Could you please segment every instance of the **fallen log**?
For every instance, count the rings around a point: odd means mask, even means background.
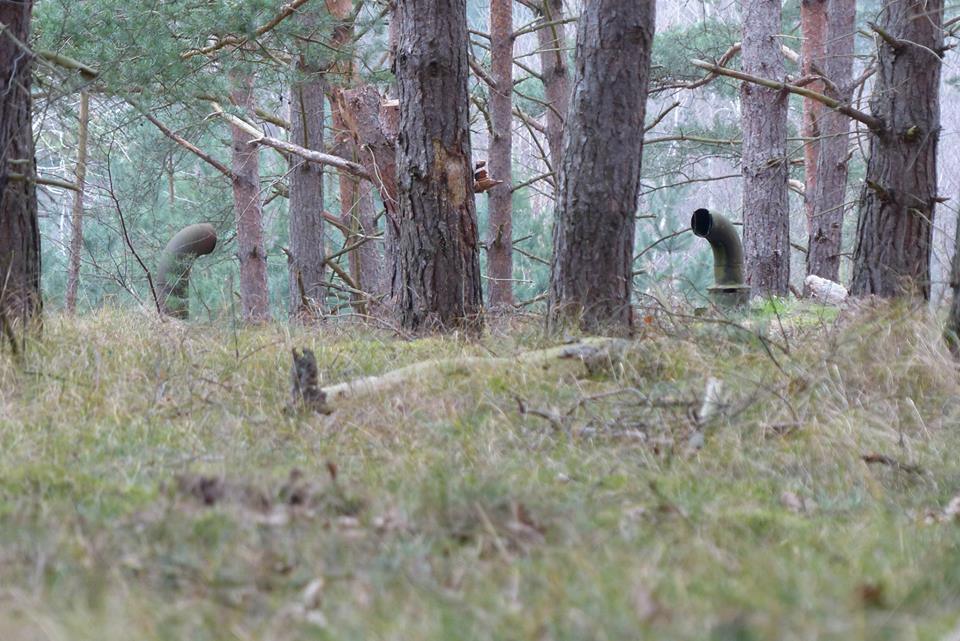
[[[322,388],[326,401],[332,403],[369,394],[384,392],[417,381],[434,374],[470,373],[482,367],[511,367],[521,364],[544,365],[555,360],[567,359],[580,361],[589,373],[617,364],[629,344],[628,340],[603,337],[593,337],[571,344],[531,351],[508,357],[472,357],[437,359],[430,359],[399,368],[380,375],[364,377]]]

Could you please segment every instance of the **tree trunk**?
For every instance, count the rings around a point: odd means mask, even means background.
[[[549,24],[537,30],[542,75],[546,100],[549,105],[547,112],[547,135],[550,158],[549,163],[552,170],[558,173],[563,153],[563,141],[564,123],[570,100],[569,75],[567,60],[565,26],[561,24]],[[552,23],[563,19],[563,0],[542,0],[540,14],[543,23]]]
[[[231,126],[233,141],[233,171],[236,177],[233,183],[234,205],[237,228],[238,253],[240,264],[240,291],[244,322],[251,323],[265,322],[270,319],[266,261],[262,225],[262,208],[259,187],[259,170],[258,145],[251,144],[252,136],[239,127]],[[253,76],[242,77],[232,73],[234,85],[231,95],[232,102],[248,114],[253,112]]]
[[[290,155],[289,202],[289,230],[290,312],[292,317],[304,320],[317,317],[322,312],[325,294],[324,280],[323,205],[323,167]],[[299,77],[290,88],[291,141],[308,149],[324,152],[323,142],[325,83],[320,75],[312,71],[300,61],[296,72]]]
[[[579,23],[573,97],[567,116],[562,164],[560,168],[558,214],[554,229],[554,253],[551,272],[550,325],[563,320],[579,320],[582,329],[593,332],[608,329],[628,329],[632,326],[631,300],[635,218],[640,182],[644,125],[652,44],[655,26],[654,3],[595,0],[585,6]]]
[[[482,297],[469,130],[466,0],[399,0],[397,6],[398,34],[396,72],[400,105],[400,123],[397,150],[397,168],[400,208],[398,311],[402,327],[411,330],[465,327],[476,329],[481,326]]]
[[[801,48],[801,72],[803,77],[815,76],[825,68],[825,49],[827,34],[827,16],[830,0],[801,0],[800,11],[800,20],[802,37]],[[820,150],[820,122],[826,109],[821,103],[805,97],[802,101],[802,113],[801,136],[806,139],[804,145],[804,206],[809,230],[813,228],[814,199],[819,171],[817,163]],[[820,80],[816,80],[805,86],[823,94],[825,84]]]
[[[399,108],[391,102],[384,103],[377,89],[370,85],[337,93],[338,110],[346,127],[352,135],[359,154],[358,160],[375,180],[386,211],[383,241],[377,244],[367,243],[362,250],[379,254],[376,245],[383,247],[383,257],[376,259],[380,268],[367,281],[371,289],[363,287],[364,291],[377,295],[386,295],[380,307],[392,308],[397,295],[397,279],[398,273],[396,244],[399,237],[399,205],[397,181],[397,133],[399,126]],[[375,229],[372,213],[373,205],[369,203],[370,214],[369,222],[361,222],[361,226],[371,232]],[[361,191],[361,206],[365,208],[364,195]]]
[[[32,53],[22,48],[29,40],[31,15],[33,3],[29,1],[0,2],[0,20],[6,33],[0,39],[0,279],[0,323],[9,329],[8,323],[22,322],[26,324],[33,319],[38,319],[42,309],[40,286],[41,266],[40,239],[35,182],[35,163],[31,114]]]
[[[809,207],[808,232],[807,273],[838,282],[845,208],[849,145],[849,118],[834,110],[824,110],[819,118],[818,139],[816,143],[815,179],[812,188],[808,181],[805,199]],[[829,0],[827,8],[826,45],[821,68],[835,89],[826,89],[827,93],[844,103],[849,103],[853,95],[852,80],[855,32],[856,0]]]
[[[67,312],[71,314],[75,312],[81,262],[81,256],[83,244],[83,214],[89,120],[89,94],[85,91],[81,91],[78,130],[77,157],[75,173],[75,184],[77,189],[73,195],[73,202],[71,224],[70,260],[69,265],[65,304]]]
[[[950,280],[950,286],[953,294],[944,333],[947,343],[954,355],[960,357],[960,218],[958,216],[955,231],[955,241]]]
[[[743,238],[747,284],[751,286],[753,295],[782,295],[788,293],[790,270],[788,187],[788,166],[786,154],[787,114],[787,95],[755,84],[743,83],[740,90],[743,139],[742,154],[743,194]],[[742,0],[742,69],[746,73],[782,82],[786,73],[778,35],[781,31],[781,0]]]
[[[491,40],[491,75],[497,87],[491,89],[489,106],[492,129],[489,153],[489,172],[492,178],[503,182],[489,190],[489,220],[487,254],[487,269],[489,281],[489,307],[511,306],[513,302],[512,283],[513,276],[512,247],[512,163],[513,27],[513,0],[491,0],[490,8]]]
[[[887,37],[879,39],[878,66],[871,104],[871,114],[882,119],[885,126],[872,137],[866,179],[861,193],[851,292],[856,295],[873,294],[888,297],[910,294],[930,298],[929,261],[937,191],[937,145],[940,127],[939,92],[943,38],[943,0],[887,0],[880,14],[878,31]]]
[[[375,202],[372,191],[372,185],[366,181],[360,181],[358,185],[356,206],[351,215],[351,224],[358,242],[364,242],[357,250],[351,253],[358,285],[361,290],[376,297],[382,297],[386,291],[382,286],[383,280],[381,275],[383,260],[381,249],[384,241],[366,240],[377,235]],[[381,313],[382,303],[372,306],[364,300],[364,310],[368,313]]]

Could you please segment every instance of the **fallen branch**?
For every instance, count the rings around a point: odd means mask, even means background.
[[[321,390],[329,403],[360,396],[387,391],[394,388],[410,384],[423,377],[434,374],[450,375],[459,372],[466,373],[481,367],[493,367],[513,368],[520,364],[545,364],[553,360],[566,359],[579,360],[591,371],[595,371],[598,365],[618,360],[629,341],[622,339],[599,337],[585,339],[578,343],[528,352],[508,357],[470,357],[426,360],[393,370],[382,375],[365,377],[325,387]]]

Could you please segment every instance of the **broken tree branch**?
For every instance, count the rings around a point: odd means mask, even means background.
[[[354,176],[373,182],[373,178],[369,175],[362,165],[340,157],[312,150],[281,140],[267,136],[260,130],[246,121],[223,110],[217,102],[210,103],[218,115],[231,124],[243,130],[254,137],[249,143],[271,147],[281,152],[295,155],[316,164],[332,166]]]

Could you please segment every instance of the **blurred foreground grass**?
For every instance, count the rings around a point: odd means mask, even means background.
[[[533,325],[516,320],[493,327],[479,342],[437,337],[407,342],[358,326],[246,329],[167,322],[129,312],[48,318],[42,341],[29,345],[23,366],[0,354],[0,638],[4,641],[294,639],[955,639],[960,633],[960,522],[949,502],[960,493],[960,375],[941,344],[937,323],[919,311],[897,308],[828,314],[804,308],[742,326],[654,313],[643,318],[643,334],[603,367],[584,368],[575,362],[454,369],[420,376],[386,393],[347,400],[329,417],[288,414],[290,349],[313,348],[326,385],[429,359],[512,355],[552,345]],[[720,381],[714,412],[698,434],[704,394],[710,377]]]

